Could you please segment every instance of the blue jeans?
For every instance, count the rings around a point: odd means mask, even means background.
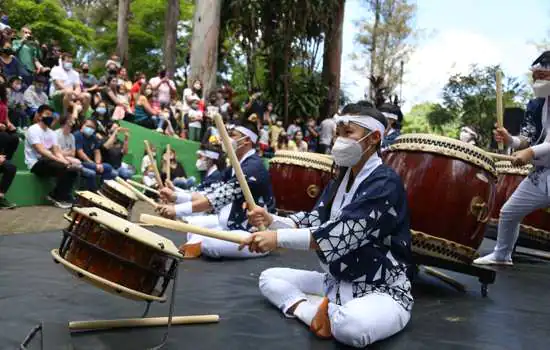
[[[112,166],[106,163],[102,163],[104,170],[102,174],[98,174],[96,170],[96,163],[91,163],[86,162],[82,163],[83,167],[83,172],[82,170],[83,176],[87,179],[88,190],[94,191],[97,190],[97,184],[95,176],[86,177],[84,169],[87,169],[86,173],[90,175],[92,170],[95,175],[99,175],[101,178],[101,183],[105,180],[114,179],[116,176],[113,170]]]
[[[175,186],[184,189],[188,189],[192,187],[195,183],[196,180],[195,177],[190,177],[184,180],[182,179],[174,179],[173,183],[174,185]]]
[[[117,169],[113,169],[113,172],[115,177],[118,176],[125,180],[131,179],[134,174],[136,173],[134,169],[127,167],[121,167]]]
[[[153,116],[152,118],[155,123],[157,129],[160,128],[162,129],[164,125],[165,121],[165,120],[156,116]]]

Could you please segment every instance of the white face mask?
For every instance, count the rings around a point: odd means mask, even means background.
[[[209,168],[208,167],[207,161],[206,161],[202,159],[198,159],[196,162],[196,168],[200,171],[205,171]]]
[[[343,137],[338,137],[336,140],[331,152],[334,158],[334,162],[341,167],[351,167],[355,165],[360,161],[362,156],[370,147],[364,150],[361,148],[360,142],[372,134],[371,132],[358,140],[354,140],[349,138]]]
[[[533,84],[533,89],[534,93],[537,98],[547,98],[550,94],[550,81],[546,80],[535,80]]]

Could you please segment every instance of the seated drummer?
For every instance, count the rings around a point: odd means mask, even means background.
[[[160,214],[168,218],[179,218],[186,217],[194,213],[212,211],[219,216],[220,229],[227,230],[238,230],[245,237],[250,235],[248,230],[252,227],[248,224],[246,210],[242,207],[245,200],[238,181],[232,168],[226,168],[222,176],[222,180],[191,194],[183,192],[175,192],[167,188],[161,189],[161,198],[168,202],[175,202],[175,205],[169,204],[159,207]],[[271,212],[275,211],[275,206],[269,174],[263,163],[262,159],[256,154],[255,145],[258,139],[257,125],[255,120],[245,120],[241,125],[234,127],[229,134],[232,140],[232,144],[257,206],[265,207]],[[184,255],[189,258],[198,257],[201,253],[214,258],[224,257],[243,258],[264,256],[264,253],[253,253],[245,251],[239,251],[237,244],[195,235],[188,235],[188,242],[180,247]]]
[[[333,160],[341,169],[339,179],[328,184],[312,212],[303,212],[284,218],[267,213],[263,208],[257,208],[248,213],[251,224],[268,226],[268,231],[253,233],[240,247],[247,245],[250,251],[265,253],[280,248],[316,251],[324,273],[287,268],[271,268],[262,272],[259,280],[260,292],[289,318],[296,317],[303,322],[320,338],[334,338],[340,342],[356,347],[363,347],[401,331],[409,321],[413,302],[408,272],[411,262],[411,238],[409,224],[409,212],[404,187],[400,178],[392,169],[383,164],[378,152],[385,129],[386,121],[383,114],[374,108],[353,104],[345,107],[337,120],[337,138],[332,149]]]
[[[516,159],[512,162],[516,165],[523,165],[533,162],[535,169],[529,176],[522,181],[503,206],[500,211],[497,242],[492,253],[474,260],[474,264],[485,265],[513,265],[512,258],[512,253],[519,235],[520,224],[524,217],[538,209],[550,207],[549,190],[548,186],[550,178],[550,120],[543,109],[547,109],[550,102],[550,51],[546,51],[534,61],[532,66],[533,78],[533,90],[536,97],[527,104],[525,116],[523,120],[519,136],[513,136],[504,128],[497,128],[494,132],[496,141],[501,142],[515,150],[520,150],[511,155]]]

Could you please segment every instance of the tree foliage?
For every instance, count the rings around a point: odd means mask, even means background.
[[[388,93],[394,93],[400,82],[401,74],[401,62],[407,62],[414,48],[412,40],[415,34],[414,23],[416,12],[416,5],[407,0],[364,0],[368,15],[356,23],[359,32],[354,38],[359,51],[352,54],[352,58],[355,62],[355,69],[366,78],[372,78],[382,81]],[[369,97],[373,100],[375,99],[375,89],[370,89]]]

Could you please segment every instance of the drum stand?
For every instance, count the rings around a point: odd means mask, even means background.
[[[172,325],[205,323],[213,323],[219,321],[219,315],[173,316],[175,300],[175,295],[178,277],[178,261],[174,261],[172,268],[172,272],[174,275],[172,290],[170,297],[169,313],[167,317],[146,318],[149,312],[152,301],[148,300],[144,311],[141,318],[106,320],[74,321],[65,324],[45,323],[43,322],[32,329],[20,345],[20,350],[27,350],[27,347],[38,332],[41,332],[42,342],[41,350],[73,350],[74,348],[70,342],[70,331],[87,332],[121,328],[138,327],[149,327],[166,325],[166,329],[160,344],[148,349],[149,350],[158,350],[165,346],[168,337],[169,331]]]

